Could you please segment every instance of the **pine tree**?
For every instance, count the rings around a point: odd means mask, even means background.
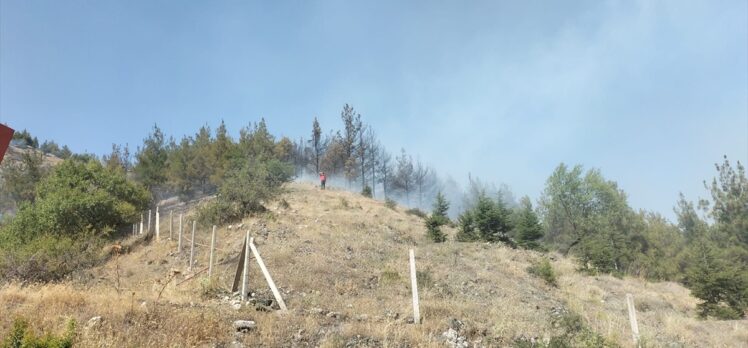
[[[538,249],[540,246],[538,241],[543,235],[543,230],[538,218],[533,209],[529,197],[523,197],[520,202],[520,206],[517,211],[515,234],[515,238],[521,247],[529,249]]]
[[[158,126],[154,124],[152,133],[144,140],[144,144],[136,156],[137,163],[134,169],[137,176],[142,183],[150,190],[166,182],[166,170],[167,152],[165,146],[165,141],[163,133]]]
[[[748,295],[746,291],[748,277],[739,266],[726,260],[719,255],[716,248],[708,241],[702,240],[695,244],[691,256],[690,265],[686,271],[686,282],[693,294],[704,302],[697,305],[700,317],[712,316],[721,319],[737,319],[743,317],[748,306]]]
[[[495,201],[488,197],[485,193],[481,193],[478,197],[477,202],[474,207],[464,212],[459,218],[460,230],[458,237],[458,241],[474,241],[479,240],[491,242],[502,242],[514,247],[514,241],[510,238],[508,234],[512,227],[508,210],[505,206],[503,202],[499,200]]]
[[[315,173],[320,173],[320,163],[323,156],[324,150],[324,144],[322,140],[322,131],[319,123],[316,117],[315,117],[313,122],[312,135],[311,139],[309,141],[311,145],[312,159],[315,166]]]
[[[428,236],[431,240],[438,243],[446,241],[446,235],[441,231],[441,227],[449,222],[447,215],[447,212],[449,208],[449,203],[442,194],[440,191],[436,197],[433,207],[432,214],[426,219],[425,224]]]

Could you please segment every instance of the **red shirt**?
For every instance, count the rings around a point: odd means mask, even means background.
[[[326,180],[326,176],[324,175],[320,175],[320,179],[321,181],[325,181]]]

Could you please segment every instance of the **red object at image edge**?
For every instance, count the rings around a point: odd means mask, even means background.
[[[0,123],[0,161],[1,163],[8,148],[11,140],[14,133],[14,130]]]

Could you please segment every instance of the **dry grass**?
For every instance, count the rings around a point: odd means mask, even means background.
[[[65,283],[41,285],[10,284],[0,288],[0,313],[0,332],[7,332],[14,316],[26,316],[38,332],[60,332],[70,317],[79,322],[77,345],[87,347],[160,346],[225,346],[236,340],[250,347],[304,346],[315,347],[365,346],[380,347],[420,347],[445,346],[441,337],[452,317],[465,323],[460,333],[479,346],[508,346],[518,337],[547,339],[562,333],[551,323],[551,309],[565,307],[581,315],[592,329],[619,345],[631,346],[624,294],[633,293],[639,312],[640,330],[648,346],[741,347],[748,341],[747,321],[707,322],[695,319],[695,301],[683,287],[672,283],[648,283],[636,279],[586,276],[575,272],[573,262],[556,256],[553,265],[559,277],[559,288],[549,286],[542,280],[528,275],[526,269],[540,254],[495,245],[454,243],[433,244],[427,240],[421,219],[359,195],[333,189],[322,192],[307,184],[292,184],[284,198],[289,207],[273,207],[266,215],[246,219],[241,230],[220,227],[214,280],[208,283],[205,272],[188,280],[189,229],[185,228],[185,249],[176,255],[176,238],[140,246],[98,268],[81,272]],[[249,305],[235,311],[224,299],[232,282],[245,230],[249,229],[289,308],[289,313],[255,311]],[[407,324],[412,315],[407,254],[414,246],[420,275],[422,325]],[[207,267],[210,229],[201,228],[196,237],[196,271]],[[261,298],[272,298],[256,264],[252,263],[250,287]],[[258,328],[249,334],[235,334],[231,325],[236,318],[256,320]],[[87,329],[87,321],[94,316],[103,316],[102,324]],[[162,236],[168,236],[168,221],[162,221]]]

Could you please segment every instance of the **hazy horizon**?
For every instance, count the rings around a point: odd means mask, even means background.
[[[464,185],[469,173],[486,181],[510,186],[515,196],[539,197],[548,176],[560,162],[598,169],[627,193],[632,207],[658,212],[673,220],[672,209],[681,191],[691,201],[708,195],[701,182],[715,176],[714,164],[726,154],[731,161],[748,162],[748,4],[744,1],[692,2],[636,2],[512,3],[350,2],[246,3],[242,2],[192,3],[172,1],[94,2],[0,1],[0,121],[18,130],[27,129],[41,140],[53,140],[77,152],[108,153],[113,143],[139,146],[155,122],[170,136],[190,135],[206,123],[214,130],[223,118],[235,139],[240,128],[264,116],[273,135],[309,139],[313,117],[318,117],[324,133],[341,128],[340,111],[345,103],[351,104],[394,155],[402,149]]]

